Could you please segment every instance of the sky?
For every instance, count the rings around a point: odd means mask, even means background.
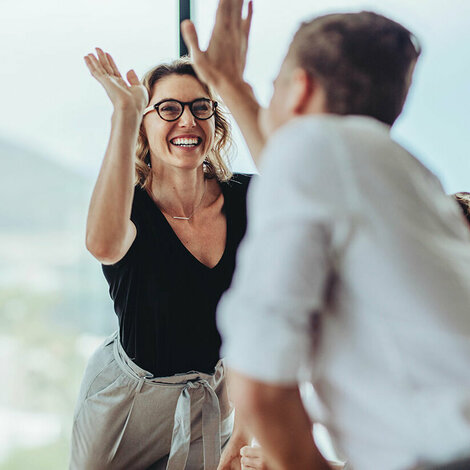
[[[96,178],[108,138],[112,108],[104,91],[90,75],[83,61],[83,56],[99,45],[114,56],[122,73],[133,67],[140,76],[153,65],[178,56],[178,0],[136,0],[132,2],[120,0],[18,0],[14,2],[2,2],[0,20],[0,40],[4,47],[0,51],[0,99],[3,111],[0,115],[0,138],[11,140],[83,173],[92,179]],[[301,21],[322,13],[368,9],[383,13],[401,22],[420,38],[424,51],[416,70],[413,85],[403,114],[393,129],[393,137],[408,148],[440,177],[447,191],[470,190],[470,143],[467,111],[470,106],[470,61],[467,53],[470,42],[470,0],[384,0],[368,1],[354,0],[290,0],[254,0],[254,15],[246,75],[261,103],[267,105],[272,89],[272,80],[276,75],[290,39]],[[195,20],[203,45],[207,43],[212,28],[217,0],[193,0]],[[248,171],[253,168],[243,141],[236,133],[238,154],[234,169]]]

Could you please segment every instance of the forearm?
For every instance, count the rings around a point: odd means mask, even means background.
[[[329,466],[316,447],[313,439],[311,422],[302,404],[298,387],[280,387],[267,385],[255,384],[251,381],[238,376],[237,380],[239,384],[234,394],[235,399],[243,420],[256,437],[263,449],[269,468],[273,470],[328,470]]]
[[[90,251],[103,252],[103,250],[111,252],[125,239],[129,223],[132,205],[135,174],[135,168],[134,157],[140,122],[140,117],[133,111],[117,110],[113,113],[110,139],[108,145],[91,199],[89,209],[87,223],[87,246]]]
[[[242,419],[240,413],[237,413],[237,410],[235,408],[234,424],[231,439],[231,441],[236,441],[240,448],[251,444],[252,437],[253,437],[251,433]]]
[[[252,88],[248,83],[241,81],[238,83],[225,80],[215,88],[228,108],[239,127],[247,144],[255,164],[259,166],[261,153],[265,144],[265,139],[261,131],[258,120],[259,113],[261,108],[254,95]]]
[[[229,109],[240,128],[255,162],[257,165],[264,143],[264,139],[258,124],[259,105],[250,86],[242,79],[245,66],[248,40],[253,10],[253,1],[248,2],[248,11],[246,19],[241,14],[240,2],[229,2],[221,1],[217,10],[214,28],[207,50],[203,53],[199,47],[197,33],[193,23],[187,20],[182,23],[181,30],[184,40],[189,47],[196,71],[203,81],[215,89]]]
[[[234,422],[231,440],[239,442],[243,445],[239,446],[241,447],[245,445],[249,445],[252,439],[252,435],[247,428],[246,423],[242,421],[241,415],[235,407],[234,414]],[[227,393],[229,402],[233,404],[233,400],[231,394],[231,373],[230,369],[226,369],[226,373]]]

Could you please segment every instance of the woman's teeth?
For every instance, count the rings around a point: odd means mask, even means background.
[[[198,145],[199,143],[199,139],[197,138],[176,138],[171,140],[171,143],[178,146],[187,147],[193,147]]]

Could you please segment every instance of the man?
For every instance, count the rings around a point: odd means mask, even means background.
[[[219,324],[223,339],[223,353],[231,370],[230,392],[240,418],[259,441],[270,469],[328,469],[328,464],[317,449],[311,431],[311,419],[324,423],[338,448],[355,470],[409,470],[425,464],[450,462],[470,454],[470,236],[455,204],[445,195],[437,179],[412,156],[390,139],[389,129],[402,110],[419,53],[416,38],[402,26],[382,16],[368,12],[328,15],[300,25],[274,84],[273,96],[267,113],[261,113],[249,86],[242,80],[251,13],[243,20],[241,0],[221,0],[208,51],[201,52],[193,24],[184,23],[184,34],[201,77],[216,88],[232,112],[254,154],[265,145],[260,129],[264,127],[268,141],[262,152],[261,176],[249,192],[249,223],[232,286],[219,305]],[[307,378],[313,383],[322,404],[311,417],[306,414],[297,384]]]

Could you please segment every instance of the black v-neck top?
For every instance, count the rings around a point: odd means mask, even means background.
[[[137,365],[159,377],[195,370],[201,372],[212,373],[218,360],[221,340],[217,330],[215,317],[217,304],[222,294],[230,285],[235,267],[236,250],[246,231],[246,194],[251,175],[236,174],[229,182],[220,183],[224,197],[223,210],[226,216],[227,230],[225,251],[215,267],[209,268],[192,255],[182,243],[156,204],[140,186],[135,187],[131,218],[137,229],[137,236],[124,258],[114,265],[103,265],[102,269],[109,285],[109,290],[119,322],[121,342],[127,354]]]

